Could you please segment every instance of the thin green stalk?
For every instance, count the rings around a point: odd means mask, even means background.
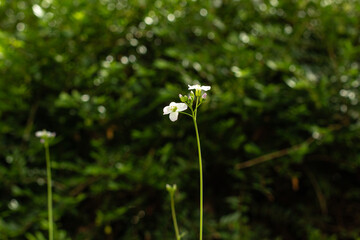
[[[200,235],[199,239],[202,240],[203,230],[203,180],[202,163],[201,152],[200,141],[197,124],[196,119],[196,110],[194,115],[194,112],[193,115],[193,119],[196,133],[198,150],[199,159],[199,163],[200,181]]]
[[[182,114],[189,115],[187,116],[193,117],[193,116],[185,112],[180,112],[178,113]]]
[[[197,115],[197,109],[199,105],[199,97],[197,97],[196,102],[196,107],[194,113],[195,119],[196,121]]]
[[[181,238],[181,236],[180,236],[178,227],[177,222],[175,209],[174,198],[174,193],[170,193],[171,203],[171,207],[173,222],[176,236],[176,240],[180,240]]]
[[[46,139],[44,145],[45,149],[47,173],[47,186],[48,204],[48,224],[49,236],[49,240],[53,240],[53,221],[52,202],[52,195],[51,170],[50,162],[49,145]]]

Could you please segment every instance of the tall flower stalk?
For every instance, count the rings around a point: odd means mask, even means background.
[[[175,184],[172,186],[171,187],[168,183],[166,186],[167,191],[169,192],[171,204],[171,209],[173,222],[176,238],[176,240],[181,240],[182,235],[180,235],[180,234],[177,222],[176,215],[174,199],[174,194],[177,188],[176,184]]]
[[[55,137],[55,133],[49,132],[45,130],[41,130],[43,131],[38,131],[34,134],[41,139],[40,142],[44,144],[43,145],[45,150],[46,166],[47,172],[47,193],[48,213],[48,228],[49,240],[53,240],[54,238],[53,217],[52,196],[52,185],[51,168],[50,161],[49,144],[50,140]]]
[[[199,179],[200,191],[200,222],[199,239],[202,240],[203,238],[203,171],[202,166],[201,147],[199,133],[197,123],[197,112],[198,108],[203,102],[206,98],[207,94],[201,92],[210,90],[212,88],[209,86],[204,86],[196,85],[190,86],[190,84],[188,90],[196,90],[195,93],[191,91],[188,96],[182,96],[180,93],[179,97],[182,103],[176,103],[172,102],[169,106],[167,106],[163,109],[164,115],[169,113],[170,120],[174,122],[178,119],[178,113],[184,114],[190,116],[193,120],[196,135],[198,151],[199,165],[199,175],[200,181]],[[184,112],[189,107],[191,114]],[[176,235],[178,240],[178,230],[175,228]],[[176,217],[173,224],[177,226]]]

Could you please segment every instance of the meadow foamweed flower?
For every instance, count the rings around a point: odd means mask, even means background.
[[[174,122],[175,121],[179,118],[178,117],[179,112],[183,111],[187,109],[187,105],[184,103],[179,103],[171,102],[169,106],[164,107],[163,111],[163,115],[169,114],[169,116],[170,120]]]
[[[171,102],[169,106],[166,106],[163,110],[164,114],[170,114],[170,121],[176,121],[178,117],[179,111],[183,114],[187,115],[193,119],[195,130],[198,150],[199,164],[199,169],[200,183],[199,181],[200,189],[200,221],[199,240],[203,240],[203,208],[204,204],[203,197],[203,179],[202,160],[201,153],[200,140],[199,133],[197,125],[197,113],[198,108],[203,102],[207,97],[206,91],[210,90],[212,88],[209,86],[202,86],[198,84],[196,85],[188,85],[188,90],[193,90],[196,92],[190,91],[188,96],[180,94],[179,93],[179,97],[182,103]],[[174,227],[177,240],[181,240],[183,234],[180,235],[176,219],[174,201],[174,193],[176,190],[176,185],[171,186],[167,183],[166,188],[170,195],[171,199],[171,205]],[[191,113],[181,112],[187,109],[188,107],[191,111]]]
[[[37,131],[35,134],[36,137],[43,138],[52,138],[56,136],[56,133],[44,130],[40,131]]]
[[[52,187],[51,168],[50,159],[49,144],[50,140],[54,138],[56,134],[53,132],[48,131],[44,129],[45,130],[35,132],[35,136],[39,138],[40,138],[40,142],[43,144],[45,151],[46,166],[47,172],[47,190],[48,198],[47,196],[48,204],[48,224],[49,240],[54,240],[54,227],[53,217],[52,196]]]
[[[211,89],[211,87],[209,86],[202,86],[198,84],[194,85],[188,85],[188,90],[191,90],[195,89],[195,95],[198,97],[202,96],[201,95],[201,91],[204,90],[202,91],[207,91]]]
[[[40,142],[43,143],[48,140],[53,138],[57,135],[56,134],[55,132],[51,132],[44,129],[45,130],[35,132],[35,136],[41,139]]]
[[[196,84],[198,85],[188,85],[189,89],[188,87],[188,90],[194,90],[192,89],[199,90],[207,91],[211,89],[211,86],[203,86]]]

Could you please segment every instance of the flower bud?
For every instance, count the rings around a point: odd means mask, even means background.
[[[205,92],[202,96],[202,99],[206,99],[207,95]]]
[[[187,102],[188,98],[186,95],[184,96],[181,94],[179,94],[179,99],[180,97],[181,102]]]
[[[195,95],[193,91],[191,91],[190,94],[190,98],[193,100],[195,97]]]
[[[172,186],[168,184],[166,184],[166,189],[169,193],[173,194],[177,189],[177,186],[178,185],[174,184]]]

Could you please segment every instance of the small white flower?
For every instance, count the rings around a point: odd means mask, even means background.
[[[193,86],[188,85],[189,89],[188,87],[188,90],[196,89],[194,90],[200,90],[200,91],[202,90],[207,91],[211,89],[211,86],[203,86],[196,84],[198,85],[191,85]]]
[[[53,132],[48,131],[44,130],[40,131],[37,131],[35,134],[36,137],[43,138],[54,138],[56,134]]]
[[[179,103],[171,102],[169,106],[164,107],[163,111],[163,115],[169,114],[169,116],[170,120],[174,122],[175,121],[178,119],[178,115],[180,111],[183,111],[187,109],[187,105],[184,103]]]

